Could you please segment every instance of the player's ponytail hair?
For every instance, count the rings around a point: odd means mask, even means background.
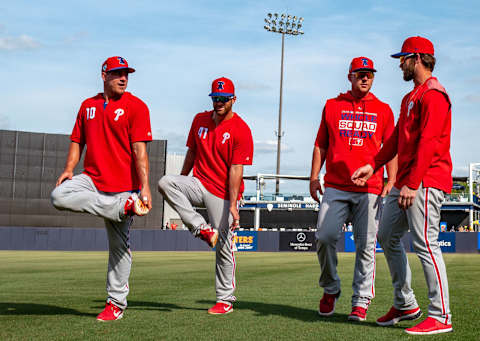
[[[436,60],[434,56],[430,54],[426,54],[420,53],[420,55],[421,61],[425,68],[429,69],[432,73],[433,71],[435,66]]]

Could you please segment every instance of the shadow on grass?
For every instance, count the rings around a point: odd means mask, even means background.
[[[167,303],[151,302],[142,301],[128,300],[128,305],[127,310],[149,310],[162,311],[169,312],[175,310],[197,310],[201,311],[206,310],[201,308],[194,308],[181,306],[174,304]],[[95,300],[94,302],[105,304],[105,301]],[[103,304],[102,306],[98,306],[99,309],[103,308]]]
[[[336,313],[329,317],[323,317],[319,315],[316,310],[308,309],[286,305],[247,301],[239,301],[234,303],[234,310],[250,310],[255,312],[257,316],[279,316],[299,320],[305,322],[317,322],[321,321],[324,322],[348,324],[351,325],[356,324],[360,326],[379,327],[375,322],[371,321],[356,322],[354,321],[348,321],[348,314]],[[203,300],[196,302],[204,304],[208,303],[213,305],[216,302]],[[392,328],[405,328],[401,327],[395,326]]]
[[[84,313],[73,309],[50,305],[43,304],[27,303],[16,303],[0,302],[0,315],[65,315],[88,316],[96,316],[96,314]]]

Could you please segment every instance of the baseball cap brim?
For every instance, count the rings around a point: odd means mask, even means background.
[[[124,69],[128,69],[128,73],[132,73],[135,72],[135,69],[134,69],[130,67],[116,67],[118,68],[113,68],[105,72],[108,72],[116,70]]]
[[[213,92],[208,95],[210,96],[221,96],[230,97],[235,95],[231,93],[229,93],[217,92]]]
[[[351,72],[364,71],[368,71],[377,72],[377,70],[372,68],[358,68],[356,69],[351,71]]]
[[[402,52],[398,52],[400,53],[392,54],[391,57],[394,58],[401,58],[399,57],[404,56],[412,53]]]

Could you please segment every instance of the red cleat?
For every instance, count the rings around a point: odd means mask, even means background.
[[[208,314],[214,314],[212,315],[223,314],[227,314],[233,311],[233,304],[229,303],[227,303],[217,302],[213,307],[208,310]]]
[[[399,310],[392,306],[387,314],[377,319],[376,323],[381,326],[389,326],[394,325],[400,321],[405,320],[415,320],[421,317],[422,313],[419,307],[413,309],[407,310]]]
[[[325,293],[319,303],[319,307],[318,314],[322,316],[331,316],[334,312],[335,308],[335,304],[338,299],[340,296],[340,291],[336,294],[329,294]]]
[[[131,216],[135,215],[140,216],[146,215],[149,211],[148,207],[146,206],[136,193],[132,193],[131,195],[126,201],[124,208],[124,215],[127,216]]]
[[[356,306],[354,306],[349,316],[348,315],[348,320],[353,321],[365,321],[366,319],[367,309],[362,307]]]
[[[123,310],[113,304],[109,302],[107,302],[105,307],[103,311],[97,316],[97,320],[102,322],[109,321],[118,320],[122,318],[123,316]]]
[[[424,321],[410,328],[405,329],[406,333],[414,335],[429,335],[436,334],[445,333],[453,331],[452,324],[445,324],[438,321],[438,320],[431,317],[427,317]]]
[[[216,244],[218,240],[218,230],[215,229],[207,225],[207,227],[200,230],[199,234],[196,236],[206,242],[209,246],[213,248]]]

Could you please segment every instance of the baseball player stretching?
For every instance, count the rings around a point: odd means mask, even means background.
[[[381,206],[381,200],[390,190],[395,180],[396,170],[396,159],[387,164],[388,182],[384,188],[383,171],[371,178],[364,187],[356,187],[350,180],[353,171],[370,160],[375,155],[394,129],[394,117],[389,105],[382,102],[370,92],[373,83],[375,71],[373,61],[365,57],[357,57],[351,61],[348,78],[351,83],[351,90],[327,101],[323,110],[322,119],[318,132],[313,153],[310,183],[310,195],[319,202],[317,192],[324,194],[319,211],[316,236],[317,252],[321,273],[318,285],[324,288],[324,294],[320,301],[318,313],[322,316],[331,316],[334,312],[336,302],[340,295],[340,279],[337,273],[337,261],[336,244],[340,236],[341,228],[349,216],[353,217],[353,235],[356,247],[356,256],[353,283],[352,310],[347,319],[354,321],[365,321],[368,307],[374,296],[375,252],[377,227]],[[326,163],[325,194],[322,191],[318,176],[324,162]]]
[[[360,186],[376,171],[397,154],[399,169],[395,185],[387,199],[378,233],[378,239],[383,248],[391,274],[394,291],[394,303],[389,312],[376,321],[381,326],[393,325],[401,320],[418,319],[422,313],[418,305],[411,287],[411,273],[404,247],[399,240],[410,229],[414,249],[421,261],[428,288],[428,296],[430,300],[427,319],[405,331],[410,334],[420,335],[443,333],[452,331],[446,270],[438,240],[440,212],[445,193],[449,193],[452,187],[450,147],[451,115],[451,102],[444,88],[432,74],[435,63],[433,44],[424,37],[409,37],[403,44],[401,52],[393,55],[394,58],[399,58],[404,80],[414,82],[414,89],[402,99],[400,116],[392,136],[375,157],[373,162],[358,169],[352,176],[353,182]]]
[[[197,114],[192,123],[187,142],[188,149],[181,174],[177,176],[168,175],[161,178],[158,185],[159,190],[167,201],[178,213],[193,235],[205,241],[212,247],[216,246],[216,304],[208,310],[208,314],[225,314],[233,311],[235,283],[235,260],[233,246],[234,229],[239,225],[239,214],[237,204],[243,190],[243,165],[252,165],[253,143],[251,132],[248,126],[231,108],[236,100],[233,82],[223,77],[213,81],[211,96],[214,110]],[[207,208],[210,224],[198,213],[194,210],[192,206],[203,206]],[[193,177],[188,176],[193,167]]]
[[[86,212],[104,218],[109,242],[109,256],[106,287],[108,296],[105,308],[96,318],[100,321],[116,320],[122,318],[127,302],[126,298],[129,292],[128,282],[131,266],[131,253],[129,247],[129,229],[133,221],[133,215],[146,215],[151,207],[151,194],[148,181],[149,165],[145,143],[152,140],[148,108],[140,99],[125,91],[128,83],[128,75],[134,71],[123,57],[110,57],[102,65],[101,74],[104,84],[104,92],[86,100],[81,105],[71,137],[71,141],[65,168],[57,181],[56,186],[51,195],[52,203],[57,209],[78,212]],[[83,174],[73,176],[73,171],[80,159],[85,145],[86,149]],[[140,189],[140,199],[136,195]]]

